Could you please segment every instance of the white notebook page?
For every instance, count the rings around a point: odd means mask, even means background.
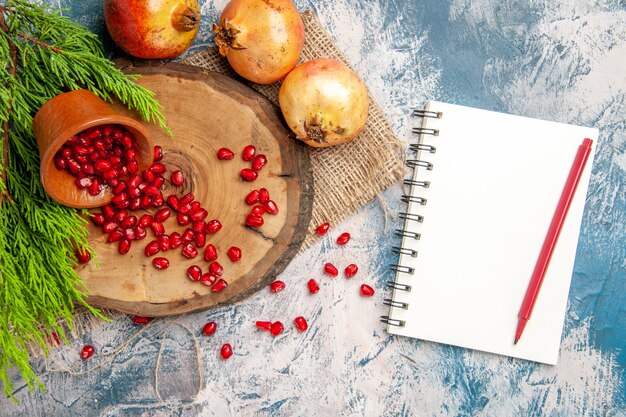
[[[561,124],[431,101],[428,110],[444,113],[441,119],[424,118],[425,127],[439,129],[439,136],[423,136],[423,142],[437,147],[434,154],[422,151],[418,158],[433,163],[432,171],[417,167],[413,179],[430,181],[430,188],[413,187],[412,194],[427,198],[426,205],[410,203],[408,211],[425,217],[423,223],[407,221],[406,228],[421,235],[420,241],[404,237],[401,246],[419,251],[416,258],[402,254],[398,264],[414,268],[414,274],[398,273],[395,281],[412,286],[411,292],[394,291],[393,300],[410,304],[408,309],[391,308],[390,318],[405,321],[405,327],[388,326],[388,332],[556,365],[584,206],[598,134],[597,129]],[[592,150],[563,227],[530,320],[518,345],[513,345],[518,313],[547,231],[577,151],[584,138],[593,139]]]

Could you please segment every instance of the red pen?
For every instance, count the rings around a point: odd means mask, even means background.
[[[555,246],[577,187],[590,153],[593,141],[590,139],[584,139],[578,150],[553,217],[536,264],[518,315],[518,323],[515,335],[514,345],[518,342],[530,317],[538,295]]]

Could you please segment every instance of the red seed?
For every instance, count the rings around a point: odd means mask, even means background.
[[[104,215],[101,213],[94,213],[92,216],[92,221],[95,225],[99,226],[102,226],[106,220]]]
[[[327,233],[329,229],[330,225],[330,224],[326,222],[320,225],[316,228],[316,233],[319,235],[323,235]]]
[[[270,199],[270,195],[268,190],[265,188],[261,188],[259,191],[259,203],[263,204],[267,203]]]
[[[124,154],[125,158],[129,161],[131,160],[135,160],[136,158],[136,150],[134,149],[135,148],[125,149]]]
[[[121,227],[124,229],[129,228],[131,228],[137,225],[138,220],[136,216],[132,215],[133,216],[127,216],[126,219],[125,217],[121,223]]]
[[[188,214],[191,216],[192,215],[199,211],[201,208],[201,203],[197,201],[194,201],[190,203]]]
[[[91,259],[91,254],[85,249],[77,249],[75,253],[76,258],[79,263],[86,263],[90,261]]]
[[[213,286],[212,288],[212,292],[220,292],[228,286],[228,283],[224,280],[223,279],[219,279]]]
[[[175,171],[174,171],[171,176],[171,181],[174,185],[179,186],[183,185],[184,181],[184,177],[182,172],[179,170]]]
[[[131,228],[127,228],[123,230],[124,237],[126,238],[126,239],[131,241],[136,239],[135,230],[136,229]]]
[[[252,190],[245,198],[246,203],[249,205],[253,205],[259,201],[259,190]]]
[[[103,207],[103,213],[106,219],[110,219],[114,216],[117,211],[112,205],[107,205]]]
[[[153,207],[162,207],[165,202],[164,198],[161,192],[160,191],[153,197],[152,202]]]
[[[148,243],[144,249],[144,252],[147,257],[153,256],[154,255],[160,251],[160,246],[158,240],[154,240],[149,243]]]
[[[257,216],[262,216],[265,212],[266,211],[264,207],[261,205],[255,205],[251,210],[250,214]]]
[[[159,249],[162,251],[166,251],[170,249],[171,247],[170,237],[167,235],[163,235],[159,237],[158,237],[157,241],[159,245]]]
[[[103,173],[111,170],[113,164],[109,161],[104,159],[97,159],[93,165],[95,171],[101,173]]]
[[[219,262],[215,261],[209,265],[209,272],[213,275],[217,277],[219,277],[223,275],[223,268]]]
[[[160,175],[166,172],[166,166],[159,162],[155,162],[157,163],[153,163],[153,164],[149,169],[152,173],[156,175]]]
[[[205,336],[209,336],[215,333],[217,328],[217,326],[216,322],[210,321],[212,322],[207,322],[203,327],[202,332]]]
[[[127,194],[126,193],[122,193],[118,195],[115,195],[111,200],[113,204],[115,204],[119,209],[126,208],[130,205],[130,200]]]
[[[155,221],[153,221],[150,226],[153,232],[156,237],[162,236],[165,232],[165,230],[164,226],[161,222]]]
[[[195,239],[195,232],[190,228],[186,228],[184,232],[183,233],[181,238],[184,243],[188,243],[194,241]]]
[[[188,204],[194,201],[195,197],[193,193],[188,193],[181,197],[180,199],[180,203],[181,205],[186,204]]]
[[[182,226],[190,224],[191,222],[192,221],[190,216],[189,215],[184,213],[178,212],[176,218],[177,216],[177,220],[178,224]]]
[[[202,221],[207,218],[208,214],[208,211],[203,208],[200,208],[200,209],[196,211],[191,214],[191,219],[194,221]]]
[[[325,273],[331,276],[336,277],[338,274],[338,269],[331,263],[327,263],[324,265],[324,269]]]
[[[229,358],[233,355],[233,351],[231,345],[227,343],[221,347],[220,352],[221,357],[225,360]]]
[[[159,191],[160,190],[156,187],[149,185],[145,187],[143,191],[145,195],[152,196],[156,195]]]
[[[272,323],[268,321],[256,321],[256,327],[257,327],[264,330],[270,331]]]
[[[58,153],[57,153],[54,158],[54,162],[55,166],[58,170],[64,170],[67,165],[67,161],[63,156],[62,154]]]
[[[270,283],[269,289],[270,287],[270,292],[275,293],[279,292],[285,289],[286,286],[285,283],[279,280],[277,280]]]
[[[195,232],[195,244],[197,248],[203,248],[206,243],[206,234],[203,232]]]
[[[163,176],[159,175],[157,175],[151,185],[159,190],[161,189],[165,182],[165,180]]]
[[[204,273],[200,278],[200,283],[206,286],[212,286],[216,279],[216,277],[207,272],[208,273]]]
[[[150,317],[138,316],[133,316],[132,319],[133,323],[138,324],[144,325],[147,324],[153,320],[154,319]]]
[[[84,345],[80,353],[80,355],[81,359],[85,360],[88,359],[94,354],[95,350],[93,346],[89,345]]]
[[[268,202],[264,204],[264,207],[267,213],[274,215],[278,214],[279,210],[277,205],[276,204],[273,200],[269,200]]]
[[[159,270],[167,269],[169,266],[169,260],[166,258],[162,257],[158,257],[153,259],[152,263],[155,268]]]
[[[153,219],[152,215],[148,214],[145,214],[141,216],[138,221],[138,225],[142,227],[148,227],[152,224],[153,220]]]
[[[152,172],[150,170],[147,170],[143,171],[143,177],[144,181],[148,183],[152,183],[156,177],[156,175]]]
[[[306,331],[308,327],[308,324],[305,318],[301,316],[294,318],[294,322],[299,331]]]
[[[319,290],[319,286],[317,282],[313,279],[310,279],[307,284],[308,288],[310,293],[313,294],[317,293]]]
[[[240,171],[240,177],[246,181],[250,182],[255,180],[258,178],[258,174],[256,171],[246,168],[245,168]]]
[[[175,249],[179,247],[182,243],[182,238],[179,232],[174,232],[170,234],[170,247],[171,249]]]
[[[91,185],[88,189],[88,193],[93,196],[99,195],[101,191],[100,182],[97,178],[94,178]]]
[[[127,166],[130,173],[135,174],[139,171],[139,166],[137,161],[135,160],[133,160],[128,162]]]
[[[112,190],[113,194],[117,195],[122,193],[122,192],[126,191],[126,185],[124,182],[120,182],[114,187],[112,187]]]
[[[131,241],[127,239],[121,239],[118,245],[118,252],[121,254],[127,254],[131,247]]]
[[[257,171],[263,168],[263,166],[267,163],[267,159],[265,155],[264,154],[260,154],[256,156],[255,156],[251,164],[252,168]]]
[[[189,213],[191,209],[191,204],[189,203],[183,203],[181,202],[178,208],[178,212],[182,214],[189,214]]]
[[[165,207],[157,211],[154,216],[154,220],[155,220],[159,222],[163,222],[169,218],[171,213],[171,212],[170,208]]]
[[[240,248],[236,247],[233,246],[228,249],[227,254],[229,258],[232,262],[236,262],[240,260],[241,258],[242,253]]]
[[[122,231],[118,230],[113,230],[109,235],[107,241],[110,243],[120,241],[124,236]]]
[[[140,180],[142,180],[141,176],[137,175],[132,175],[131,178],[130,176],[126,182],[126,184],[128,189],[137,188],[142,181]]]
[[[134,230],[135,236],[135,240],[141,240],[145,238],[147,234],[147,232],[145,228],[141,226],[136,226]]]
[[[256,154],[256,148],[252,145],[248,145],[243,149],[242,154],[242,159],[245,161],[252,161]]]
[[[354,276],[358,271],[358,269],[357,265],[353,264],[349,264],[345,269],[345,274],[346,278],[350,278]]]
[[[194,221],[192,226],[192,230],[196,233],[205,232],[206,222],[205,224],[204,220],[200,220],[198,221]]]
[[[360,288],[360,292],[362,296],[366,296],[369,297],[373,296],[375,292],[373,288],[370,286],[366,284],[362,284]]]
[[[229,160],[233,159],[234,155],[234,154],[230,149],[226,148],[220,148],[217,152],[217,158],[220,160]]]
[[[218,232],[222,227],[222,225],[220,221],[216,219],[210,221],[206,224],[205,231],[208,234],[212,234]]]
[[[279,321],[277,321],[272,323],[270,329],[270,333],[274,336],[276,336],[280,334],[284,331],[284,325]]]
[[[173,210],[178,211],[180,204],[180,202],[177,196],[175,195],[171,195],[167,197],[166,201],[167,203]]]
[[[350,234],[346,232],[344,233],[342,233],[337,239],[337,244],[341,245],[345,245],[350,239]]]
[[[106,222],[105,222],[103,226],[103,230],[105,233],[109,233],[113,231],[119,227],[117,226],[119,226],[117,222],[110,220]]]
[[[204,257],[206,261],[215,261],[218,257],[217,251],[216,248],[213,244],[208,244],[205,251],[205,255]]]
[[[76,186],[80,189],[85,189],[89,188],[92,184],[92,179],[89,177],[86,177],[82,178],[76,178],[75,183]]]
[[[246,218],[246,225],[252,227],[259,227],[263,225],[264,221],[262,217],[253,215],[254,214],[249,214]]]
[[[154,161],[157,162],[162,160],[163,156],[163,151],[161,146],[154,146]]]
[[[190,280],[195,281],[199,281],[202,275],[202,271],[200,267],[196,265],[191,265],[187,270],[187,275]]]
[[[182,255],[189,259],[196,257],[198,253],[197,249],[190,243],[186,243],[188,244],[183,245],[182,251]]]

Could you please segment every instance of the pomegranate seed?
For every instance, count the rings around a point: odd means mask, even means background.
[[[76,250],[75,254],[76,258],[79,263],[86,263],[90,261],[91,259],[91,254],[85,249],[78,249],[80,250]]]
[[[153,221],[150,226],[153,232],[156,237],[162,236],[165,232],[165,230],[164,226],[161,222],[155,221]]]
[[[153,174],[158,175],[162,174],[166,172],[166,166],[159,162],[155,162],[157,163],[153,163],[153,164],[149,169]]]
[[[103,231],[106,233],[110,233],[119,227],[118,223],[110,220],[110,221],[105,222],[103,226]]]
[[[262,217],[253,215],[254,214],[249,214],[246,218],[246,225],[252,227],[259,227],[263,225],[264,221]]]
[[[86,177],[82,178],[77,178],[75,181],[75,185],[80,189],[85,189],[89,188],[92,184],[92,179],[89,177]]]
[[[132,215],[132,216],[125,217],[121,223],[121,227],[125,229],[127,228],[131,228],[137,225],[138,220],[136,216]]]
[[[181,197],[180,200],[180,204],[188,204],[194,201],[195,197],[193,193],[188,193]]]
[[[148,186],[146,186],[143,191],[145,195],[152,196],[156,195],[158,192],[159,191],[158,188],[150,185]]]
[[[167,203],[173,210],[178,211],[180,204],[178,197],[174,195],[171,195],[166,198]]]
[[[331,276],[336,277],[338,274],[338,269],[331,263],[327,263],[324,265],[324,269],[325,273]]]
[[[276,336],[280,334],[284,331],[284,325],[279,321],[277,321],[272,323],[270,329],[270,333],[274,336]]]
[[[205,224],[204,220],[200,220],[198,221],[194,221],[192,226],[192,230],[196,233],[205,232],[206,222]]]
[[[154,255],[160,251],[160,246],[158,240],[154,240],[149,243],[145,246],[144,252],[147,257],[150,257]]]
[[[159,222],[163,222],[169,218],[172,211],[168,208],[162,208],[156,212],[153,219]]]
[[[329,229],[330,225],[330,224],[326,222],[320,225],[316,228],[316,233],[319,235],[323,235],[327,233]]]
[[[141,226],[136,226],[134,230],[136,240],[140,240],[144,239],[147,235],[147,232],[145,228]]]
[[[205,255],[204,257],[206,261],[215,261],[218,257],[217,251],[216,248],[213,244],[208,244],[205,251]]]
[[[270,199],[270,195],[268,190],[265,188],[261,188],[259,191],[259,203],[263,204],[267,203]]]
[[[220,148],[217,152],[217,158],[220,160],[229,160],[233,159],[234,155],[232,151],[227,148]]]
[[[251,165],[253,169],[257,171],[263,168],[263,166],[267,163],[267,159],[265,155],[261,154],[259,154],[253,158]]]
[[[256,149],[253,145],[249,145],[245,147],[244,148],[242,152],[242,159],[245,161],[252,161],[256,154]]]
[[[229,258],[232,262],[236,262],[240,260],[241,258],[242,253],[240,248],[236,247],[233,246],[228,249],[227,254]]]
[[[131,247],[131,241],[127,239],[121,239],[118,245],[118,252],[121,254],[127,254]]]
[[[231,345],[227,343],[221,347],[220,352],[221,357],[225,360],[229,358],[233,355],[233,351]]]
[[[209,272],[213,275],[217,277],[219,277],[223,275],[223,268],[219,262],[215,261],[209,265]]]
[[[112,189],[113,194],[117,195],[120,194],[126,190],[126,185],[124,182],[120,182],[114,187]]]
[[[101,213],[94,213],[92,216],[92,222],[97,226],[102,226],[106,220],[105,216]]]
[[[279,210],[277,205],[276,204],[273,200],[269,200],[268,202],[264,204],[264,207],[267,213],[274,215],[278,214]]]
[[[104,159],[99,159],[94,162],[93,166],[95,171],[101,173],[103,173],[111,170],[113,164],[109,161]]]
[[[80,353],[80,355],[81,359],[85,360],[88,359],[94,354],[95,350],[93,346],[89,345],[84,345]]]
[[[125,149],[126,148],[131,148],[133,144],[133,141],[130,135],[126,134],[122,137],[122,138],[121,142]]]
[[[216,219],[210,221],[206,224],[205,231],[208,234],[212,234],[217,232],[222,229],[222,225],[220,221]]]
[[[256,321],[256,327],[257,327],[264,330],[270,331],[272,323],[268,321]]]
[[[139,316],[133,316],[132,320],[134,324],[139,324],[143,325],[147,324],[152,321],[153,318],[149,317]]]
[[[136,238],[135,234],[135,230],[132,228],[128,228],[123,230],[123,234],[126,239],[130,241],[135,240]]]
[[[163,235],[159,237],[158,237],[157,241],[159,245],[159,249],[162,251],[166,251],[170,249],[171,247],[170,237],[167,235]]]
[[[127,165],[130,173],[135,174],[138,172],[139,168],[138,162],[135,160],[131,160],[133,161],[129,161]]]
[[[162,257],[158,257],[153,259],[152,263],[155,268],[159,270],[167,269],[169,266],[169,260],[166,258]]]
[[[153,207],[160,207],[164,205],[165,201],[163,196],[161,192],[160,191],[153,197],[152,202]]]
[[[136,150],[134,149],[135,148],[125,149],[124,154],[125,158],[129,161],[131,160],[135,160],[136,158]]]
[[[275,293],[279,292],[285,289],[286,286],[285,283],[279,280],[277,280],[270,283],[270,292]]]
[[[124,206],[126,206],[130,203],[128,197],[129,196],[125,193],[121,193],[121,194],[116,195],[111,199],[112,203],[116,205],[119,208],[124,208]]]
[[[152,224],[153,220],[153,219],[152,215],[148,214],[145,214],[141,216],[138,221],[138,225],[144,227],[148,227]]]
[[[345,272],[346,278],[350,278],[354,276],[358,271],[358,269],[357,265],[353,264],[349,264],[345,269]]]
[[[212,290],[212,292],[220,292],[225,289],[228,285],[228,284],[225,280],[221,279],[220,279],[213,285]]]
[[[65,169],[67,165],[67,161],[63,156],[62,154],[58,153],[57,153],[54,158],[54,163],[55,167],[59,170],[61,170]]]
[[[138,175],[134,175],[130,177],[129,178],[126,182],[126,184],[129,189],[133,188],[137,188],[142,181],[141,182],[141,177]]]
[[[113,216],[113,220],[118,223],[120,223],[125,220],[128,216],[128,210],[123,209],[118,212]]]
[[[159,190],[161,189],[165,182],[165,180],[163,176],[159,175],[158,174],[152,183],[152,186],[158,189]]]
[[[177,216],[177,220],[178,224],[182,226],[190,224],[192,220],[191,221],[191,217],[187,214],[182,213],[178,212],[176,218]]]
[[[319,290],[319,286],[317,282],[313,279],[310,279],[307,284],[308,288],[310,293],[313,294],[317,293]]]
[[[181,202],[178,209],[178,212],[182,214],[187,214],[190,212],[191,208],[191,204],[189,203],[183,203]]]
[[[342,233],[337,239],[337,244],[341,245],[345,245],[350,239],[350,234],[346,232],[344,233]]]
[[[305,318],[301,316],[294,318],[294,322],[299,331],[301,331],[303,332],[307,330],[308,326],[307,322]]]
[[[179,186],[183,185],[184,181],[184,177],[182,172],[179,170],[175,171],[174,171],[171,176],[171,181],[174,185]]]
[[[186,244],[195,240],[195,234],[192,229],[188,228],[186,228],[182,235],[182,239]]]
[[[245,198],[245,200],[248,205],[253,205],[259,201],[259,190],[252,190]]]
[[[147,170],[143,172],[143,178],[145,182],[150,183],[156,178],[156,175],[152,172],[149,170]]]
[[[163,156],[163,151],[161,146],[154,146],[153,153],[154,151],[154,161],[157,162],[162,160]]]
[[[246,181],[250,182],[256,180],[259,174],[255,171],[247,168],[245,168],[240,171],[240,177]]]
[[[197,249],[190,243],[188,243],[184,245],[183,244],[182,255],[189,259],[196,257],[198,253]]]
[[[196,265],[191,265],[187,270],[187,275],[190,280],[195,281],[199,281],[202,275],[202,271],[200,267]]]
[[[196,211],[191,214],[191,219],[194,221],[203,221],[208,215],[208,213],[206,209],[200,208],[200,209]]]
[[[109,243],[120,241],[124,236],[121,230],[114,230],[109,234],[108,239],[107,239]]]
[[[206,286],[212,286],[216,279],[216,277],[207,272],[200,277],[200,283]]]
[[[211,321],[213,322],[208,322],[203,326],[202,333],[207,336],[209,336],[215,333],[217,328],[217,326],[216,322]]]
[[[88,189],[88,193],[93,196],[97,196],[101,191],[100,183],[96,177],[95,180],[94,178],[91,185]]]
[[[170,248],[173,249],[178,248],[182,243],[182,238],[179,232],[174,232],[170,234]]]
[[[203,248],[206,243],[206,234],[203,232],[195,232],[195,244],[197,248]]]
[[[360,288],[360,292],[362,296],[366,296],[369,297],[373,296],[375,292],[373,288],[370,286],[366,284],[362,284]]]
[[[257,216],[262,216],[265,212],[266,211],[263,205],[255,205],[252,209],[250,213],[251,214]]]
[[[107,180],[110,180],[117,179],[119,174],[118,175],[118,171],[115,169],[110,169],[102,174],[102,177]]]
[[[86,174],[89,175],[94,175],[95,173],[94,169],[92,164],[88,163],[86,163],[81,166],[81,171]]]

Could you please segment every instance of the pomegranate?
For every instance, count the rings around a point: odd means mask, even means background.
[[[321,236],[327,233],[330,227],[330,224],[326,222],[317,227],[316,229],[316,233]]]
[[[211,322],[207,322],[203,327],[202,329],[202,333],[207,336],[209,336],[215,333],[217,329],[217,323],[212,321]]]
[[[197,33],[200,20],[200,8],[198,0],[155,0],[147,1],[125,0],[104,0],[104,17],[107,28],[112,38],[124,51],[136,57],[147,59],[166,59],[173,58],[181,54],[190,47]]]
[[[225,360],[229,358],[233,355],[233,350],[230,344],[228,342],[221,347],[220,352],[221,357]]]
[[[244,78],[259,84],[270,84],[283,78],[296,66],[304,45],[304,26],[298,11],[291,0],[231,0],[224,9],[220,17],[219,24],[213,24],[213,30],[216,35],[215,40],[221,54],[226,57],[234,70]]]
[[[299,331],[303,332],[307,330],[308,326],[308,324],[305,318],[301,316],[299,316],[294,319],[294,322]]]
[[[279,102],[281,110],[290,129],[296,134],[296,138],[313,147],[327,147],[348,142],[355,138],[364,128],[368,113],[368,91],[359,76],[340,61],[334,59],[320,58],[299,65],[285,77],[279,91]]]

